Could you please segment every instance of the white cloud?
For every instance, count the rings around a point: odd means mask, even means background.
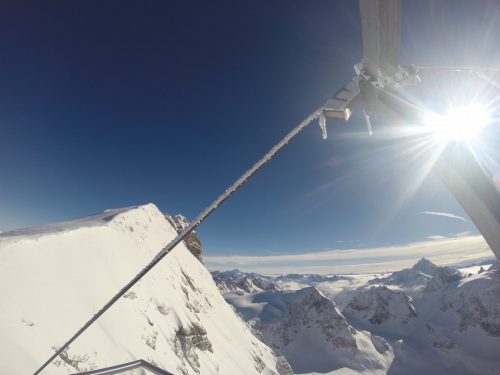
[[[445,236],[437,235],[431,235],[433,236],[428,236],[427,238],[428,240],[432,240],[434,241],[446,239],[446,237]]]
[[[450,213],[443,212],[427,211],[423,211],[425,212],[421,212],[421,214],[432,215],[437,216],[448,217],[446,218],[457,219],[465,222],[469,222],[464,217],[460,216]]]
[[[266,274],[301,273],[371,273],[395,271],[413,265],[418,259],[425,257],[440,265],[467,264],[493,258],[493,254],[482,236],[456,236],[452,237],[434,238],[430,240],[402,245],[360,249],[332,250],[295,254],[260,256],[204,256],[204,262],[210,270],[224,270],[237,268],[241,270],[258,272]]]

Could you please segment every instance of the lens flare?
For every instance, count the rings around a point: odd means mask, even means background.
[[[475,139],[479,134],[491,121],[488,111],[482,106],[478,104],[471,104],[457,108],[451,108],[446,115],[436,114],[427,114],[425,121],[426,127],[432,134],[434,138],[438,141],[446,143],[450,141],[469,141]]]

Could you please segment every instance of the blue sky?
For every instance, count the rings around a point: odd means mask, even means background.
[[[352,77],[352,66],[361,59],[361,39],[357,1],[281,1],[155,2],[99,1],[42,3],[33,1],[4,4],[0,13],[0,231],[76,218],[107,209],[152,202],[164,211],[194,217],[287,132]],[[309,128],[199,228],[206,256],[291,254],[340,248],[376,247],[421,241],[431,236],[477,231],[458,204],[433,174],[427,175],[416,189],[420,161],[399,153],[405,144],[376,135],[368,137],[362,117],[356,113],[348,124],[329,121],[329,140],[323,141],[317,124]],[[402,62],[407,63],[465,66],[494,66],[500,55],[500,8],[495,1],[450,1],[404,1]],[[431,76],[421,90],[427,102],[443,102],[443,95],[458,96],[456,78],[440,81]],[[486,140],[492,159],[498,160],[498,133]],[[451,213],[467,220],[422,213],[426,211]]]

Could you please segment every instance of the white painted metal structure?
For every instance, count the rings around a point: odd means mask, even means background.
[[[369,132],[372,133],[370,117],[392,118],[399,110],[394,107],[401,106],[397,99],[402,96],[399,92],[402,87],[419,83],[420,79],[417,74],[417,69],[412,66],[403,67],[399,64],[400,60],[401,12],[402,0],[359,0],[363,41],[363,56],[362,61],[354,66],[355,75],[354,80],[337,92],[325,105],[325,117],[348,120],[356,105],[361,104],[364,112]]]
[[[173,374],[157,367],[146,361],[142,360],[138,360],[126,363],[109,367],[96,370],[92,370],[87,372],[81,372],[77,375],[173,375]]]
[[[453,143],[448,146],[441,155],[434,166],[434,170],[445,184],[448,189],[462,206],[483,236],[498,260],[500,260],[500,205],[499,180],[477,161],[474,155],[466,145]]]
[[[370,135],[372,131],[370,117],[375,116],[387,120],[406,118],[412,119],[415,113],[411,105],[404,96],[403,88],[420,83],[420,77],[416,74],[420,70],[434,69],[449,71],[474,73],[480,78],[500,89],[500,83],[492,79],[488,69],[400,66],[401,22],[402,0],[359,0],[363,41],[363,60],[354,66],[355,76],[351,82],[335,94],[324,106],[324,117],[348,120],[355,107],[361,103]],[[499,187],[490,172],[476,160],[473,154],[467,147],[450,144],[435,165],[434,169],[449,190],[465,210],[485,239],[495,255],[500,261],[500,196]],[[325,134],[326,124],[319,122]]]

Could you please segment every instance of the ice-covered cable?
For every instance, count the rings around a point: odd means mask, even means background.
[[[272,148],[256,163],[219,196],[214,202],[204,210],[176,237],[168,244],[129,282],[116,294],[87,322],[67,341],[55,351],[55,353],[33,374],[36,375],[40,373],[75,340],[115,303],[165,256],[193,230],[200,224],[238,189],[243,185],[265,164],[269,161],[286,145],[324,112],[322,107],[308,116],[296,127],[290,132],[277,144]]]
[[[490,75],[500,73],[500,69],[496,68],[482,68],[460,67],[434,66],[416,66],[417,71],[441,71],[461,73],[471,73],[476,74],[476,76],[490,84],[500,89],[500,81],[495,79]]]
[[[482,79],[492,85],[498,89],[500,89],[500,82],[499,80],[495,80],[490,76],[489,76],[483,72],[479,71],[477,71],[476,74],[480,79]]]
[[[363,109],[363,111],[368,132],[370,136],[373,135],[373,131],[371,123],[370,117],[367,113],[365,109]]]

